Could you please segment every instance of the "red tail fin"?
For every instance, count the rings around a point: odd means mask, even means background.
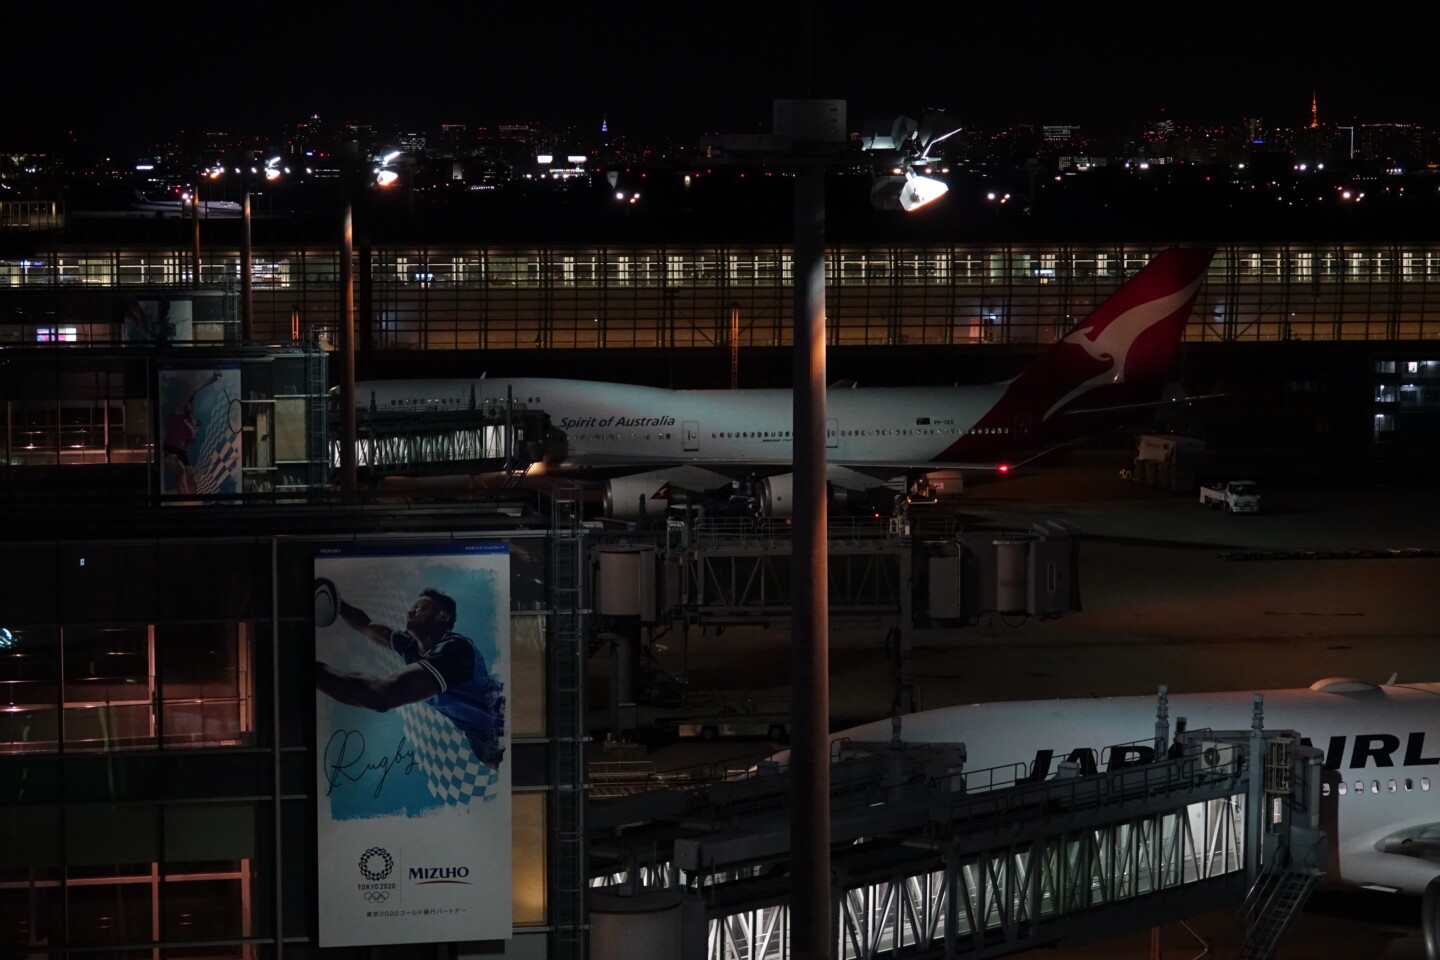
[[[1162,383],[1168,374],[1204,275],[1214,252],[1213,248],[1173,248],[1161,253],[1048,351],[1012,384],[1012,392],[1045,396],[1045,405],[1037,410],[1043,422],[1081,396],[1100,389],[1110,401]]]

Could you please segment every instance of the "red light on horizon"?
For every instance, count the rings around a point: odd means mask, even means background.
[[[1010,470],[1008,464],[1003,464],[999,466],[999,472],[1006,473]]]

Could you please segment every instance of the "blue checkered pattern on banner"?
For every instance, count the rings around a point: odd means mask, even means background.
[[[414,746],[416,763],[426,775],[428,789],[433,796],[449,805],[466,804],[483,797],[498,781],[499,773],[478,761],[468,740],[449,719],[424,701],[398,707],[406,737]],[[400,657],[368,642],[363,648],[367,673],[387,677],[403,664]]]
[[[449,805],[468,804],[472,798],[480,798],[498,781],[498,773],[478,761],[468,740],[448,718],[424,703],[406,705],[401,711],[406,735],[416,747],[416,762],[427,775],[427,784],[432,795],[443,800]]]

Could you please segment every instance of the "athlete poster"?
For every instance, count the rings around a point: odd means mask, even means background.
[[[158,373],[158,402],[160,414],[161,478],[160,489],[163,494],[195,496],[198,500],[206,495],[239,493],[241,481],[242,432],[244,413],[241,398],[241,373],[238,363],[197,368],[163,368]]]
[[[512,930],[510,769],[507,698],[510,680],[508,544],[483,541],[430,552],[322,550],[315,560],[316,689],[319,942],[322,947],[509,938]]]

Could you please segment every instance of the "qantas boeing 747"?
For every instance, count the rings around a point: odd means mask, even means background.
[[[832,488],[863,490],[896,478],[935,470],[1002,469],[1073,439],[1095,425],[1092,416],[1157,404],[1214,249],[1173,248],[1161,253],[1017,377],[995,384],[829,390],[827,394],[827,454]],[[508,395],[548,414],[552,428],[545,472],[609,476],[606,498],[609,515],[630,520],[640,509],[663,510],[670,485],[704,490],[748,474],[763,478],[760,500],[767,516],[790,515],[792,392],[786,389],[674,390],[614,383],[544,378],[480,379],[374,381],[357,385],[357,403],[361,408],[452,411],[504,400]]]

